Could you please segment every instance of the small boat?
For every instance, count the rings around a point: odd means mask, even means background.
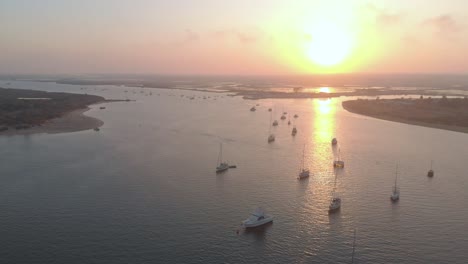
[[[397,165],[396,169],[395,178],[395,184],[393,188],[392,194],[391,194],[390,198],[392,202],[395,202],[399,200],[400,192],[399,188],[397,186],[398,167]]]
[[[275,142],[275,136],[271,131],[272,122],[271,121],[272,117],[272,113],[270,113],[269,131],[268,142],[269,143],[273,142],[274,140]]]
[[[272,125],[274,126],[278,126],[278,122],[279,121],[275,120]]]
[[[341,198],[333,198],[329,206],[329,213],[333,213],[339,210],[341,206]]]
[[[433,164],[433,162],[431,159],[431,167],[427,174],[428,177],[433,177],[434,176],[434,172],[432,168]]]
[[[333,213],[339,210],[341,206],[341,198],[336,195],[336,187],[337,179],[337,175],[335,172],[335,181],[333,190],[332,199],[329,206],[329,213]]]
[[[237,166],[235,165],[229,165],[229,168],[237,168]]]
[[[217,165],[216,169],[216,173],[224,172],[225,171],[229,169],[229,164],[227,162],[223,162],[222,159],[222,143],[220,143],[220,151],[218,157]]]
[[[295,136],[297,134],[297,130],[295,126],[294,126],[292,130],[292,136]]]
[[[290,119],[289,121],[288,119],[288,125],[292,124],[291,123]]]
[[[107,108],[103,106],[98,109],[102,109],[100,110],[105,109]]]
[[[339,149],[337,158],[338,159],[334,160],[333,165],[335,168],[344,168],[344,162],[345,161],[341,160],[340,154],[340,150]]]
[[[256,109],[254,105],[253,107],[249,110],[253,112],[257,110]]]
[[[247,219],[242,222],[242,226],[245,228],[252,228],[260,226],[269,223],[273,221],[273,216],[268,215],[264,212],[262,208],[258,207],[251,214]]]
[[[283,114],[280,119],[283,120],[287,119],[286,118],[285,114],[284,116]]]
[[[271,112],[272,110],[272,108],[269,108],[268,111]]]
[[[95,129],[94,127],[94,131],[100,131],[100,128],[96,127]]]
[[[310,171],[304,167],[305,151],[305,144],[304,146],[302,160],[301,168],[299,174],[298,179],[304,179],[309,177],[310,175]]]
[[[274,141],[275,141],[275,135],[274,134],[270,134],[268,138],[268,142],[270,143]]]
[[[335,138],[333,138],[331,142],[332,145],[337,145],[337,139]]]
[[[283,112],[283,115],[286,115],[287,113],[288,112]]]
[[[299,117],[296,113],[294,116],[294,118],[298,118]]]

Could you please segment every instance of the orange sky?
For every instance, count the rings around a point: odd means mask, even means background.
[[[155,1],[143,0],[135,1],[113,0],[94,1],[88,0],[71,2],[57,0],[39,1],[25,5],[20,1],[7,0],[0,3],[0,73],[142,73],[197,74],[287,74],[368,72],[373,73],[468,73],[468,34],[465,22],[468,14],[468,2],[463,0],[441,1],[333,1],[314,1],[310,0],[288,1],[251,1],[243,0],[232,2],[204,0],[196,1]]]

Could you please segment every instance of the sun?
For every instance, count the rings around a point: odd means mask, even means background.
[[[333,66],[339,64],[344,61],[349,54],[350,54],[353,43],[351,35],[341,28],[332,23],[325,22],[317,25],[308,32],[308,36],[310,36],[310,40],[306,48],[307,55],[313,62],[322,66]]]

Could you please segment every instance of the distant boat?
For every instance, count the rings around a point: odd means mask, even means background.
[[[283,114],[280,119],[283,120],[287,119],[286,118],[285,114],[284,116]]]
[[[100,128],[96,127],[95,129],[94,127],[94,131],[100,131]]]
[[[292,136],[295,136],[297,134],[297,130],[295,125],[292,130],[292,134],[291,132]]]
[[[107,108],[103,106],[99,108],[102,109],[100,110],[105,109]]]
[[[269,129],[268,143],[270,143],[274,141],[275,141],[275,136],[271,131],[272,122],[271,121],[272,117],[272,113],[270,113]]]
[[[298,118],[299,117],[296,113],[294,116],[294,118]]]
[[[335,181],[333,190],[332,199],[329,206],[329,213],[333,213],[339,210],[341,206],[341,198],[336,195],[336,189],[337,175],[335,171]]]
[[[434,172],[432,168],[433,164],[433,162],[431,159],[431,165],[430,169],[427,174],[428,177],[433,177],[434,176]]]
[[[400,191],[397,185],[398,168],[398,166],[396,167],[395,178],[395,184],[393,188],[392,195],[391,193],[390,199],[394,202],[398,201],[400,196]]]
[[[260,226],[269,223],[273,221],[273,216],[267,215],[261,207],[257,207],[251,214],[247,219],[242,222],[242,226],[245,228],[252,228]]]
[[[336,160],[334,160],[333,165],[336,168],[344,168],[344,162],[342,159],[341,161],[340,150],[338,150],[338,155]]]
[[[257,110],[256,109],[254,105],[253,107],[249,110],[253,112]]]
[[[219,173],[227,170],[228,168],[229,170],[229,166],[227,162],[223,162],[222,159],[222,151],[223,151],[222,147],[222,143],[220,143],[220,151],[218,157],[217,165],[216,169],[216,173]]]
[[[288,121],[288,125],[292,124],[291,123],[289,119]]]
[[[287,113],[288,112],[283,112],[283,115],[286,115]]]
[[[272,125],[274,126],[278,126],[278,122],[279,121],[275,120]]]
[[[271,112],[272,110],[272,108],[269,108],[268,111]]]
[[[337,145],[337,139],[335,138],[333,138],[331,142],[332,145]]]
[[[305,153],[305,146],[304,144],[303,153],[301,167],[298,178],[301,179],[308,178],[310,175],[310,171],[304,167]]]

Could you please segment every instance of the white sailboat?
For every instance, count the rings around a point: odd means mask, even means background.
[[[274,141],[275,141],[275,136],[271,131],[271,127],[272,113],[270,112],[269,130],[268,143],[270,143]]]
[[[433,162],[431,159],[431,164],[430,169],[427,174],[428,177],[433,177],[434,176],[434,172],[432,166],[433,168]]]
[[[400,191],[397,185],[398,170],[398,166],[397,164],[395,175],[395,184],[393,188],[392,193],[390,197],[390,199],[394,202],[398,201],[400,196]]]
[[[217,165],[216,169],[216,173],[219,173],[227,170],[228,168],[229,170],[229,166],[227,162],[223,162],[222,159],[222,143],[220,143],[220,151],[218,157]]]
[[[338,195],[337,197],[336,191],[337,175],[335,171],[335,181],[333,190],[332,199],[329,206],[329,213],[333,213],[339,210],[341,206],[341,199]]]
[[[333,166],[336,168],[344,168],[344,162],[342,159],[341,161],[340,150],[338,150],[338,155],[336,159],[335,161],[334,159]]]
[[[298,179],[304,179],[309,177],[310,176],[310,172],[308,168],[307,170],[304,165],[305,157],[305,144],[304,146],[302,159],[301,168],[299,174]]]

